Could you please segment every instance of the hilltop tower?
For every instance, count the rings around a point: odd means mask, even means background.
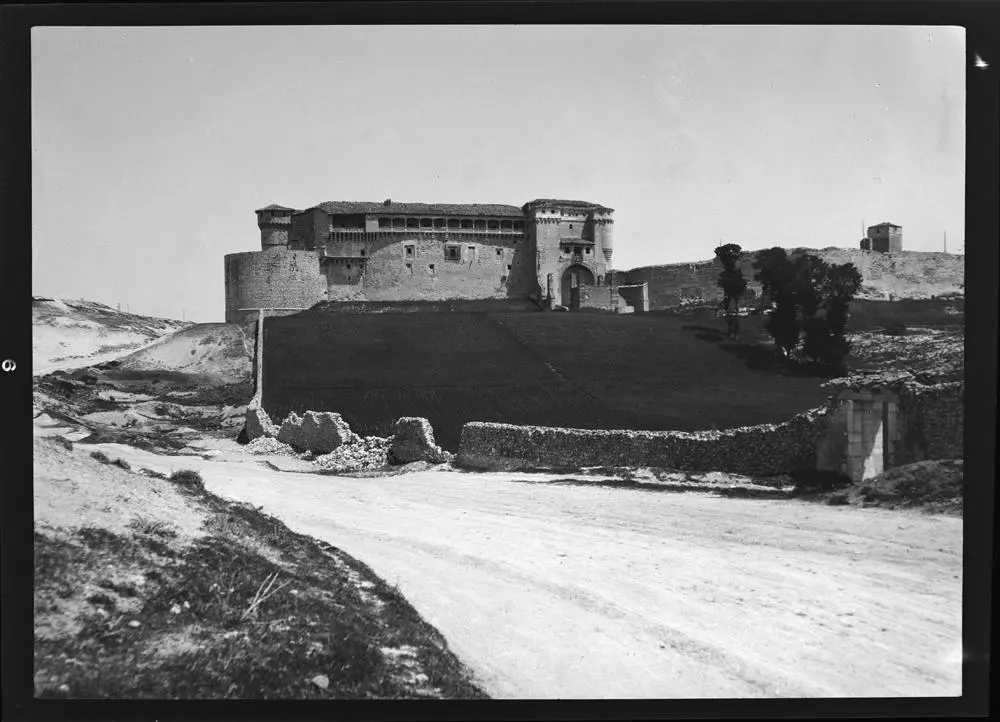
[[[867,235],[860,243],[860,249],[884,253],[897,253],[902,252],[902,227],[888,222],[884,222],[867,228]]]
[[[261,247],[264,251],[277,248],[287,248],[289,243],[289,231],[291,224],[291,215],[296,210],[288,207],[272,204],[255,211],[258,221],[258,226],[261,232]]]

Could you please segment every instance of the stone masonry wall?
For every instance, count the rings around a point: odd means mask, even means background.
[[[238,311],[242,308],[308,308],[318,302],[326,300],[326,279],[321,273],[316,254],[310,251],[294,251],[281,249],[263,251],[228,254],[225,259],[226,323],[239,323],[256,317],[256,311]]]
[[[931,459],[959,459],[964,457],[964,381],[925,386],[914,382],[904,383],[899,389],[900,411],[903,420],[902,447],[897,454],[896,464]]]
[[[536,292],[534,268],[526,237],[518,234],[406,233],[365,233],[364,258],[359,257],[362,246],[355,243],[339,242],[327,245],[327,254],[349,254],[354,264],[363,264],[364,272],[358,284],[356,275],[346,284],[339,275],[328,275],[330,300],[370,300],[374,301],[437,300],[456,298],[524,298]],[[458,248],[459,258],[455,260],[446,260],[446,250],[449,246]]]
[[[800,414],[783,423],[703,432],[570,429],[477,422],[468,423],[463,427],[457,464],[472,469],[571,468],[598,466],[646,466],[701,471],[720,471],[744,474],[769,475],[815,469],[817,441],[824,433],[829,408],[825,407]]]

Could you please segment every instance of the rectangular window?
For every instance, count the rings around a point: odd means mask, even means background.
[[[413,271],[412,264],[412,263],[406,263],[405,265],[408,271],[409,271],[411,275]]]
[[[414,245],[405,245],[405,256],[408,258],[413,258],[415,253],[415,249]]]
[[[588,246],[585,250],[586,255],[591,253],[591,250]]]
[[[476,247],[471,245],[467,246],[468,256],[468,260],[473,260],[476,256]]]
[[[497,248],[496,251],[496,253],[497,257],[501,257],[503,255],[503,251],[501,248]]]
[[[507,270],[510,271],[512,270],[512,265],[510,264],[507,265]]]
[[[460,247],[456,245],[447,245],[444,249],[444,256],[445,260],[450,261],[460,261]]]
[[[435,275],[435,265],[433,264],[429,264],[429,270],[431,274],[431,275]]]

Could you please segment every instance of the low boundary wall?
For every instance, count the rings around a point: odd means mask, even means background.
[[[479,422],[468,423],[463,427],[457,462],[461,466],[473,469],[575,468],[601,466],[643,466],[700,471],[719,471],[752,475],[770,475],[816,469],[817,441],[826,431],[829,407],[821,407],[800,414],[783,423],[699,432],[572,429]]]

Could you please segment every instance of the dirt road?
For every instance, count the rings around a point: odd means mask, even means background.
[[[296,530],[327,541],[371,565],[384,578],[396,584],[422,615],[445,635],[454,651],[474,669],[489,692],[498,697],[557,698],[638,697],[678,698],[729,697],[953,696],[961,693],[962,520],[956,518],[772,500],[726,499],[702,493],[666,493],[553,483],[558,477],[430,471],[377,479],[349,479],[272,471],[254,460],[160,457],[126,447],[106,444],[109,455],[165,472],[181,468],[199,469],[212,493],[261,505]]]

